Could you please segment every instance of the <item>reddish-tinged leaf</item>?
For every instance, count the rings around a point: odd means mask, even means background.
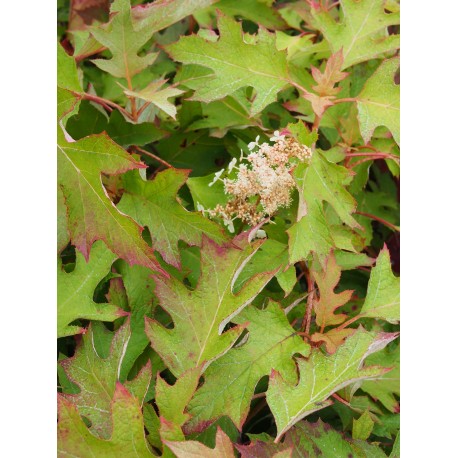
[[[320,295],[320,299],[314,302],[314,308],[316,315],[316,323],[323,329],[327,326],[336,325],[342,323],[346,318],[346,314],[334,314],[335,310],[345,304],[349,301],[353,292],[352,290],[347,290],[337,294],[334,291],[340,279],[341,273],[341,269],[337,262],[333,253],[328,258],[322,271],[313,271],[313,276],[318,286]]]
[[[84,29],[94,21],[94,20],[103,21],[104,16],[109,12],[109,0],[73,0],[70,2],[69,30],[79,30]]]
[[[346,78],[349,73],[340,71],[343,64],[343,49],[334,54],[332,54],[326,63],[325,71],[323,73],[315,67],[311,66],[312,75],[317,84],[311,88],[321,96],[335,96],[340,90],[340,88],[335,88],[334,85]]]
[[[124,90],[124,91],[127,96],[134,97],[153,104],[162,110],[174,119],[175,119],[177,111],[176,106],[167,99],[180,95],[185,91],[169,86],[163,87],[168,80],[158,80],[152,82],[145,88],[139,91]]]
[[[88,418],[92,424],[90,429],[97,437],[108,438],[112,429],[110,407],[115,390],[126,347],[130,338],[130,332],[129,319],[125,324],[117,331],[112,341],[109,356],[104,359],[100,358],[95,348],[92,327],[89,327],[73,357],[60,362],[68,378],[80,388],[80,392],[76,394],[64,394],[61,396],[76,406],[80,414]],[[134,380],[125,383],[132,394],[138,398],[141,405],[148,388],[151,377],[151,366],[149,362]]]
[[[257,440],[256,435],[249,435],[252,439],[252,443],[248,445],[234,445],[241,453],[241,458],[267,458],[284,456],[288,456],[292,458],[314,458],[318,457],[335,458],[347,457],[386,458],[386,456],[378,446],[359,440],[355,440],[348,437],[343,433],[334,429],[329,425],[323,422],[319,419],[316,423],[312,423],[305,421],[299,422],[285,434],[284,440],[280,443],[274,443],[266,438],[261,436]]]
[[[315,114],[320,117],[323,115],[326,109],[334,104],[332,99],[335,97],[329,96],[319,96],[315,94],[311,93],[305,93],[304,98],[310,101],[312,105],[312,108]]]
[[[147,167],[135,160],[119,146],[103,134],[86,137],[76,142],[67,142],[62,131],[58,135],[58,183],[64,196],[68,219],[68,228],[72,242],[84,255],[87,260],[91,246],[95,240],[103,240],[111,250],[130,264],[140,264],[158,271],[163,272],[154,256],[154,252],[141,237],[141,227],[129,217],[120,212],[109,198],[102,184],[101,174],[116,175],[130,170]]]
[[[150,450],[145,437],[144,427],[140,405],[138,401],[121,383],[117,382],[109,408],[110,422],[113,426],[108,439],[101,439],[93,435],[87,428],[80,415],[81,411],[67,399],[59,394],[58,399],[58,414],[59,420],[57,428],[58,446],[58,457],[63,458],[68,456],[81,458],[90,457],[105,458],[124,457],[149,458],[156,456]]]
[[[245,325],[236,326],[223,333],[226,324],[246,306],[250,303],[274,275],[276,271],[262,273],[253,277],[245,283],[241,291],[235,294],[233,290],[234,284],[243,268],[263,242],[249,242],[250,232],[245,232],[235,238],[232,245],[223,247],[204,237],[201,252],[201,269],[202,273],[196,288],[192,291],[175,278],[166,279],[162,277],[156,276],[156,291],[160,304],[173,320],[174,328],[169,330],[154,320],[146,318],[146,332],[151,341],[153,347],[162,358],[171,371],[177,376],[189,369],[204,363],[208,364],[228,350],[243,331]]]
[[[234,458],[234,452],[232,444],[228,436],[218,427],[216,435],[216,441],[215,448],[213,449],[207,447],[201,443],[196,441],[187,441],[179,442],[163,441],[175,454],[179,458]]]
[[[217,2],[218,0],[158,0],[133,7],[131,11],[135,29],[137,30],[146,28],[151,31],[155,32],[167,27],[193,13],[209,6]]]
[[[65,199],[59,186],[57,189],[57,253],[59,254],[68,244],[70,240],[70,237],[68,233],[67,218],[67,210],[65,206]]]
[[[60,121],[64,126],[68,118],[76,113],[79,107],[79,103],[81,99],[81,96],[72,91],[59,87],[57,89],[57,121]]]
[[[311,337],[312,342],[322,342],[325,344],[327,352],[330,354],[334,354],[338,347],[343,344],[346,338],[354,334],[357,330],[350,328],[345,329],[332,329],[324,333],[315,332]]]

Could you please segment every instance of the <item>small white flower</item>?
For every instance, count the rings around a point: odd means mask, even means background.
[[[206,211],[204,207],[198,202],[197,203],[197,210],[201,212],[202,212],[203,215],[205,215],[205,211]]]
[[[223,172],[224,174],[225,169],[224,168],[219,171],[215,173],[215,176],[213,180],[208,186],[210,187],[214,184],[219,180]]]
[[[280,135],[280,133],[277,129],[274,133],[274,136],[270,138],[270,141],[276,142],[282,140],[284,140],[285,136],[286,135]]]
[[[237,162],[237,158],[233,158],[229,164],[228,167],[228,173],[230,173],[236,164]]]
[[[265,231],[261,229],[257,230],[257,231],[255,235],[255,238],[259,238],[261,239],[266,238],[267,235]]]
[[[251,142],[248,144],[248,148],[251,152],[256,146],[259,147],[259,143],[258,143],[260,138],[259,134],[256,138],[255,142]]]

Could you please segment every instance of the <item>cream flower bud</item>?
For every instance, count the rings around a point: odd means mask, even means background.
[[[235,168],[238,175],[232,179],[226,178],[220,179],[224,169],[216,173],[212,185],[218,180],[223,181],[225,194],[231,196],[225,205],[218,204],[214,210],[205,210],[211,216],[218,216],[222,219],[230,232],[234,232],[233,220],[238,219],[253,227],[264,219],[273,215],[281,207],[286,208],[291,205],[291,192],[296,185],[291,173],[298,161],[309,161],[312,155],[312,150],[308,147],[299,143],[296,139],[283,135],[277,130],[271,138],[272,144],[266,143],[259,144],[260,135],[256,136],[256,141],[250,142],[248,146],[250,152],[246,158],[242,149],[238,168],[236,165],[238,161],[234,157],[230,162],[228,168],[229,173]],[[256,238],[266,238],[266,233],[262,230],[257,230]]]

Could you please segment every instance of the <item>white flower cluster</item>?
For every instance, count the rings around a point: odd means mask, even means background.
[[[214,179],[209,185],[210,187],[219,180],[223,182],[226,194],[230,194],[232,198],[225,206],[219,205],[213,210],[208,210],[209,215],[222,217],[226,225],[232,233],[234,229],[233,223],[234,219],[239,218],[245,223],[254,226],[264,218],[272,216],[280,207],[288,207],[291,202],[291,191],[294,187],[295,183],[290,173],[295,164],[291,159],[296,158],[301,161],[310,159],[312,152],[309,147],[299,144],[294,138],[285,136],[276,131],[270,141],[274,144],[265,143],[259,144],[259,135],[255,141],[248,144],[249,154],[246,158],[242,153],[237,167],[237,158],[232,159],[228,167],[228,174],[234,169],[238,171],[236,179],[222,178],[225,168],[216,173]],[[199,205],[198,210],[206,211]]]

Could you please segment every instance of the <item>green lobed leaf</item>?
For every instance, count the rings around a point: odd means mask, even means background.
[[[180,267],[180,259],[177,241],[181,240],[192,245],[200,244],[204,235],[219,243],[224,243],[227,239],[223,230],[219,225],[207,219],[198,212],[189,212],[178,202],[177,197],[178,190],[185,184],[189,174],[187,170],[169,169],[157,174],[153,181],[144,181],[137,172],[128,173],[123,176],[124,194],[117,208],[133,217],[136,221],[149,229],[153,243],[154,248],[160,252],[165,261],[176,267]]]
[[[385,373],[386,369],[375,366],[369,367],[362,367],[365,358],[371,354],[381,349],[398,335],[384,333],[376,335],[360,328],[354,335],[350,336],[342,346],[332,355],[328,356],[317,349],[313,350],[310,357],[306,360],[301,359],[297,360],[299,372],[299,383],[296,385],[286,382],[279,373],[274,370],[271,375],[267,395],[267,401],[274,416],[277,427],[277,442],[286,431],[293,425],[306,416],[333,403],[328,399],[334,392],[360,380],[378,377]]]
[[[89,327],[73,357],[60,361],[60,364],[68,378],[79,387],[80,392],[76,394],[62,394],[63,397],[77,407],[79,413],[89,419],[91,423],[90,432],[101,438],[108,438],[112,427],[110,406],[114,395],[117,384],[120,380],[120,371],[126,347],[131,335],[128,320],[115,334],[112,340],[108,357],[103,359],[98,354],[95,347],[93,329]],[[147,364],[135,380],[124,383],[126,387],[138,400],[140,406],[142,404],[151,379],[151,365]]]
[[[77,93],[82,92],[81,85],[78,76],[76,64],[75,60],[72,56],[68,55],[62,46],[59,43],[57,46],[57,86],[61,88],[70,90]]]
[[[152,453],[146,441],[140,405],[136,398],[130,394],[121,383],[117,382],[110,405],[110,414],[113,427],[109,438],[103,439],[94,436],[88,429],[80,416],[79,409],[60,394],[58,398],[58,411],[59,419],[57,428],[58,440],[58,457],[76,456],[81,458],[96,456],[102,458],[125,457],[134,456],[140,458],[148,458],[156,455]]]
[[[59,87],[57,89],[57,121],[60,121],[63,126],[65,126],[67,119],[78,111],[80,99],[80,96],[73,92]]]
[[[371,433],[374,426],[374,422],[371,417],[367,409],[358,419],[354,419],[353,422],[352,435],[353,439],[366,440],[368,439]]]
[[[323,209],[319,205],[313,205],[307,209],[307,214],[303,216],[300,220],[292,225],[287,231],[289,238],[289,253],[290,263],[294,263],[298,261],[306,259],[312,252],[316,253],[323,258],[330,252],[334,244],[329,228],[324,215]]]
[[[259,242],[249,243],[249,233],[242,233],[234,239],[230,246],[219,246],[207,238],[203,237],[201,253],[201,276],[195,289],[191,290],[174,278],[167,279],[156,276],[156,292],[161,306],[172,318],[174,325],[173,329],[167,329],[154,320],[146,319],[146,331],[153,347],[162,358],[174,375],[178,376],[187,370],[203,363],[208,364],[228,351],[244,329],[245,325],[239,325],[223,332],[227,323],[252,301],[277,271],[269,271],[255,276],[245,283],[242,289],[235,295],[233,291],[234,285],[240,272],[260,246]]]
[[[157,1],[142,4],[132,8],[132,15],[134,22],[134,26],[136,30],[141,30],[145,29],[152,33],[156,32],[169,26],[177,22],[199,10],[219,1],[217,0],[187,0],[184,2],[181,0],[155,0]]]
[[[111,5],[110,11],[113,15],[111,21],[106,25],[91,29],[91,33],[96,39],[100,43],[111,51],[112,55],[111,59],[96,59],[91,61],[102,70],[105,71],[118,78],[126,78],[129,82],[133,76],[153,63],[157,56],[157,53],[151,53],[140,57],[138,54],[140,50],[152,36],[154,30],[147,28],[138,31],[134,29],[131,14],[131,9],[130,0],[115,0]]]
[[[389,35],[387,27],[399,24],[399,13],[384,13],[384,0],[340,0],[340,21],[336,22],[329,11],[319,8],[312,8],[313,25],[321,31],[328,42],[334,54],[343,47],[344,62],[342,68],[344,69],[361,62],[378,57],[388,52],[393,52],[399,48],[399,35]]]
[[[295,458],[315,458],[319,457],[332,458],[348,457],[369,458],[386,458],[386,455],[377,445],[362,441],[349,438],[341,432],[333,428],[319,419],[316,423],[312,423],[304,421],[298,423],[286,433],[283,442],[279,443],[274,443],[272,438],[268,437],[266,438],[259,435],[250,435],[252,442],[248,445],[236,445],[237,450],[241,451],[241,458],[268,458],[276,456],[282,456],[278,453],[289,453],[288,457]]]
[[[238,277],[234,285],[236,291],[250,278],[254,275],[262,273],[266,270],[266,265],[269,265],[269,269],[279,269],[279,273],[276,275],[277,279],[283,273],[283,269],[288,265],[288,260],[287,245],[284,244],[273,239],[267,239],[246,265]],[[294,284],[296,281],[296,277],[294,267]],[[289,278],[288,281],[292,281]]]
[[[387,127],[391,132],[397,144],[400,145],[400,86],[395,84],[394,79],[396,73],[399,67],[400,58],[396,57],[391,59],[383,61],[381,65],[367,81],[357,98],[358,118],[360,125],[361,134],[365,142],[369,142],[376,127],[381,126]]]
[[[84,328],[71,324],[74,320],[81,319],[112,321],[125,315],[124,311],[114,304],[98,304],[94,302],[93,297],[96,286],[110,271],[111,265],[117,257],[99,240],[93,246],[90,257],[87,262],[81,253],[76,252],[76,264],[74,269],[70,274],[64,271],[60,257],[58,261],[57,282],[57,336],[61,337],[76,334],[83,332]]]
[[[65,125],[66,121],[73,113],[78,111],[80,98],[81,98],[80,94],[82,90],[77,71],[76,62],[74,57],[68,55],[62,46],[58,43],[57,48],[57,108],[58,120],[62,120],[62,124]]]
[[[276,275],[277,280],[280,286],[285,292],[285,297],[291,293],[293,289],[297,282],[296,270],[294,265],[291,265],[284,270]]]
[[[322,259],[329,253],[334,244],[330,228],[323,211],[323,202],[329,203],[335,211],[342,222],[353,228],[361,227],[351,215],[356,209],[356,201],[344,186],[351,181],[352,172],[342,166],[329,162],[320,151],[316,150],[313,154],[310,164],[300,163],[292,173],[299,191],[299,202],[298,221],[287,231],[289,236],[289,251],[291,263],[307,258],[310,252],[314,252]]]
[[[147,439],[150,444],[154,447],[160,450],[162,449],[162,443],[159,432],[160,422],[158,417],[154,408],[151,404],[145,404],[143,408],[143,417],[145,428],[148,432]]]
[[[375,267],[371,271],[366,298],[360,313],[366,317],[379,318],[383,319],[391,323],[399,323],[400,317],[400,279],[394,276],[391,269],[390,255],[386,245],[380,252],[377,258]]]
[[[316,131],[311,131],[306,127],[305,123],[299,120],[295,123],[288,123],[287,128],[298,141],[303,144],[310,147],[317,141],[318,135]]]
[[[75,59],[67,54],[63,47],[58,43],[57,48],[57,119],[62,122],[62,125],[65,125],[68,118],[73,114],[78,112],[82,89],[78,76]]]
[[[212,363],[205,373],[205,383],[196,393],[188,407],[188,411],[193,417],[186,427],[188,431],[192,429],[198,430],[208,423],[224,415],[229,416],[240,430],[248,414],[250,404],[256,385],[263,376],[269,375],[273,368],[282,374],[283,378],[291,383],[297,383],[296,368],[292,356],[296,353],[308,356],[310,351],[310,346],[303,341],[289,324],[284,312],[278,304],[272,302],[263,310],[259,310],[254,307],[246,307],[233,321],[238,324],[249,323],[247,328],[249,332],[246,340]]]
[[[221,99],[240,88],[250,86],[256,90],[256,96],[251,108],[251,115],[259,113],[265,107],[276,100],[276,94],[287,84],[289,79],[286,61],[286,53],[277,51],[275,47],[275,36],[264,29],[260,29],[255,44],[249,44],[244,40],[241,25],[229,17],[220,15],[218,19],[218,28],[220,36],[217,42],[210,42],[198,36],[183,37],[177,43],[167,46],[166,49],[174,59],[187,64],[197,64],[214,70],[214,75],[210,80],[206,79],[205,84],[196,90],[192,99],[207,102]]]
[[[310,164],[300,164],[295,170],[294,175],[299,191],[308,207],[315,205],[319,202],[325,201],[329,203],[343,222],[352,228],[358,227],[357,223],[351,215],[355,210],[356,202],[349,192],[346,190],[345,185],[350,183],[352,177],[352,173],[344,167],[340,166],[328,161],[320,151],[314,151]]]
[[[386,454],[375,444],[371,444],[362,440],[346,439],[344,435],[327,425],[319,419],[315,424],[306,422],[299,424],[304,434],[308,435],[314,445],[318,448],[320,452],[317,456],[329,457],[334,456],[348,456],[350,455],[365,458],[386,458]]]
[[[117,270],[122,276],[123,283],[128,300],[128,304],[130,311],[130,321],[131,336],[126,346],[120,371],[121,380],[125,380],[130,372],[134,364],[137,359],[149,345],[149,340],[145,333],[144,324],[144,317],[152,315],[155,285],[154,281],[151,277],[151,271],[143,266],[129,266],[126,262],[119,260],[115,265]]]
[[[222,11],[224,14],[236,17],[241,16],[255,23],[270,29],[284,28],[285,24],[281,17],[273,6],[274,0],[246,0],[242,1],[236,0],[219,0],[214,6],[203,11],[198,14],[198,19],[209,10]]]
[[[161,439],[165,444],[168,441],[185,441],[185,437],[181,428],[184,423],[190,418],[189,414],[184,412],[198,385],[201,371],[201,367],[195,367],[182,374],[176,381],[174,385],[169,385],[158,375],[156,386],[156,403],[158,407],[160,415],[160,423],[159,432]],[[162,454],[164,458],[176,456],[165,446]]]
[[[339,250],[334,253],[336,258],[337,264],[344,270],[351,270],[355,269],[360,266],[364,266],[369,267],[374,263],[374,259],[369,257],[364,253],[353,253]]]

